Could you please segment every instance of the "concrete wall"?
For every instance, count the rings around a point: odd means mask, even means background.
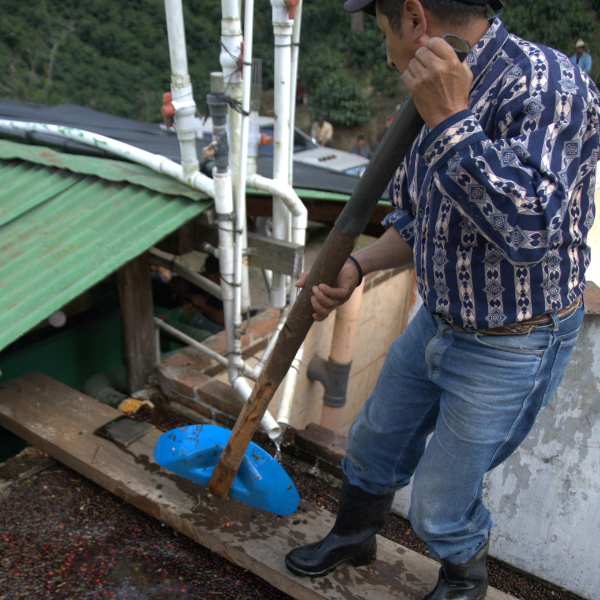
[[[492,531],[491,555],[516,567],[592,600],[600,600],[600,428],[600,315],[586,315],[579,338],[561,384],[548,406],[542,410],[529,436],[515,453],[486,477],[484,489],[484,500],[497,524]],[[406,517],[410,503],[411,486],[396,493],[393,510]]]

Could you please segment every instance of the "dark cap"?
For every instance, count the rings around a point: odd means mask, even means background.
[[[344,8],[347,12],[352,13],[362,11],[373,16],[377,15],[375,11],[376,0],[346,0],[344,4]],[[502,0],[456,0],[465,4],[484,6],[485,5],[489,5],[493,10],[498,11],[503,8],[503,4]]]

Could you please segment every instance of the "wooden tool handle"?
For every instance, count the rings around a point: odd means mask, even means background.
[[[312,287],[321,283],[334,284],[341,269],[353,249],[356,238],[345,236],[334,227],[330,233],[319,253],[302,290],[293,306],[275,345],[249,397],[240,414],[208,484],[209,489],[218,497],[225,498],[236,475],[247,448],[270,402],[290,367],[313,322]]]
[[[225,448],[214,470],[208,486],[215,495],[222,498],[226,497],[251,439],[279,385],[285,376],[313,322],[311,298],[313,286],[323,283],[333,286],[343,265],[352,251],[357,237],[362,233],[393,174],[404,158],[418,135],[424,123],[410,95],[405,100],[376,150],[362,177],[331,231],[279,336],[276,344],[248,400],[236,422]],[[456,51],[462,62],[470,49],[467,42],[457,36],[449,34],[443,37]]]

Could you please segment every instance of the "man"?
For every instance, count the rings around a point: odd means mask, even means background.
[[[326,121],[324,116],[320,115],[317,119],[317,121],[312,124],[311,131],[311,136],[316,139],[318,144],[323,147],[333,147],[333,143],[332,140],[334,131],[332,124]]]
[[[581,302],[590,252],[585,239],[594,219],[594,178],[599,148],[599,91],[564,55],[510,35],[497,17],[488,23],[484,1],[497,10],[502,4],[492,0],[346,0],[346,10],[376,12],[377,27],[386,40],[388,64],[402,73],[417,107],[426,124],[391,182],[390,195],[395,211],[384,220],[389,229],[376,242],[357,251],[344,266],[334,288],[323,284],[313,287],[314,318],[320,321],[350,296],[364,274],[413,263],[423,305],[404,333],[391,345],[376,386],[350,429],[338,515],[333,530],[320,542],[292,550],[285,559],[289,569],[298,575],[321,576],[346,560],[359,567],[376,559],[375,533],[385,524],[395,492],[413,480],[410,517],[414,530],[426,541],[431,556],[442,561],[438,583],[425,599],[482,600],[489,585],[485,563],[493,521],[482,501],[483,475],[506,459],[521,443],[560,382],[583,317]],[[472,49],[463,65],[441,35],[449,32],[468,40]],[[296,284],[301,287],[307,277],[303,273]]]
[[[575,45],[575,52],[570,59],[573,64],[577,64],[582,70],[589,74],[591,69],[592,64],[592,60],[590,54],[585,51],[585,42],[580,38]]]
[[[364,135],[359,135],[357,139],[357,145],[353,146],[350,152],[361,156],[370,159],[373,153],[367,143]]]

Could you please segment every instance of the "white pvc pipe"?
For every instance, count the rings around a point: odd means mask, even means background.
[[[217,298],[222,300],[222,291],[220,286],[209,279],[173,261],[168,260],[149,250],[150,260],[151,263],[164,267],[178,274],[185,279],[211,294]]]
[[[234,341],[234,330],[233,326],[234,318],[234,290],[235,286],[234,275],[234,223],[231,219],[233,212],[233,201],[230,175],[228,171],[219,173],[216,169],[213,173],[215,184],[215,207],[219,224],[218,244],[222,294],[227,347],[230,358],[228,362],[230,369],[232,365],[231,361],[232,353],[236,351],[236,345]]]
[[[276,439],[280,436],[282,432],[281,428],[275,420],[267,410],[261,420],[261,425],[271,439]],[[246,403],[251,394],[252,389],[246,380],[242,377],[237,377],[231,384]]]
[[[295,9],[294,21],[292,37],[291,60],[290,78],[291,82],[290,105],[290,143],[289,156],[288,179],[288,183],[293,186],[293,161],[295,126],[296,98],[296,91],[298,67],[300,36],[302,11],[303,0],[300,0]]]
[[[183,171],[186,176],[198,172],[199,167],[196,149],[195,132],[194,124],[196,109],[188,70],[182,4],[181,0],[165,0],[165,6],[168,38],[171,67],[171,88],[172,104],[175,110],[174,115],[175,126],[180,146]]]
[[[302,202],[292,187],[287,183],[270,179],[269,179],[256,174],[247,176],[246,185],[251,188],[267,192],[282,201],[283,205],[292,213],[292,227],[296,230],[306,230],[308,218],[308,212],[306,207]],[[301,243],[304,245],[304,239]]]
[[[182,4],[181,0],[164,0],[165,7],[171,69],[174,76],[183,76],[188,74],[187,58],[185,44],[185,36]]]
[[[156,172],[164,174],[208,195],[213,199],[215,194],[214,181],[202,173],[184,174],[183,167],[163,156],[154,154],[102,135],[78,129],[56,125],[6,120],[0,120],[0,128],[41,133],[71,140],[89,146],[97,148],[114,155],[147,167]]]
[[[252,80],[253,21],[254,0],[245,0],[243,63],[242,113],[239,172],[239,176],[235,200],[237,220],[238,239],[239,249],[236,256],[236,278],[241,281],[239,304],[236,308],[240,313],[247,311],[251,304],[250,295],[248,265],[248,257],[242,251],[248,247],[247,239],[246,192],[244,183],[246,179],[248,163],[249,117]]]
[[[223,71],[226,90],[229,85],[235,83],[241,83],[242,79],[241,73],[238,69],[237,60],[240,53],[242,38],[240,15],[240,8],[238,0],[222,0],[221,42],[222,46],[219,58]]]
[[[229,168],[231,176],[233,198],[230,214],[236,213],[235,223],[229,221],[227,229],[231,231],[231,239],[227,241],[227,253],[232,261],[232,272],[228,279],[232,288],[231,305],[224,303],[225,317],[226,324],[232,324],[226,328],[227,347],[229,356],[229,378],[232,383],[245,364],[241,358],[241,341],[243,266],[244,262],[243,253],[246,226],[245,191],[240,174],[246,167],[242,140],[242,124],[240,114],[230,107],[228,111],[229,153]],[[222,66],[226,93],[233,99],[239,102],[243,97],[242,78],[237,62],[242,48],[242,37],[239,0],[222,0],[221,47],[220,61]],[[221,261],[221,235],[219,236],[219,253]],[[252,81],[247,81],[248,87]]]
[[[290,115],[290,98],[291,82],[289,81],[291,61],[291,45],[293,29],[293,20],[289,20],[289,11],[283,0],[271,0],[274,37],[275,41],[274,106],[275,119],[274,128],[274,138],[273,179],[289,185]],[[287,224],[289,216],[280,198],[274,196],[273,203],[273,237],[282,240],[288,240]],[[273,273],[272,288],[270,294],[271,303],[275,309],[281,309],[285,307],[287,302],[286,293],[286,279],[284,274]]]
[[[276,344],[278,336],[284,325],[286,320],[286,310],[281,310],[278,324],[263,353],[253,370],[252,379],[257,380],[261,373],[267,360]]]
[[[299,369],[303,356],[303,346],[302,344],[296,355],[285,378],[282,390],[282,394],[277,418],[277,422],[281,425],[288,425],[290,417],[293,401],[296,386],[299,373]]]

